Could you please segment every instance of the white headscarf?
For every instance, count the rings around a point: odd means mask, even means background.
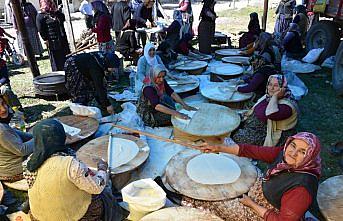
[[[156,49],[155,48],[155,46],[151,43],[149,42],[145,45],[144,50],[144,56],[146,59],[148,64],[153,67],[154,66],[158,64],[158,62],[155,54],[154,58],[153,56],[152,58],[149,54],[149,50],[152,48]]]

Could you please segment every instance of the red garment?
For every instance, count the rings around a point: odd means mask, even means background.
[[[289,106],[285,104],[278,104],[278,109],[280,110],[276,112],[267,116],[266,114],[266,110],[269,102],[268,103],[267,99],[264,100],[255,106],[254,111],[256,117],[262,122],[266,123],[268,119],[272,120],[273,121],[279,121],[287,119],[292,116],[292,108]]]
[[[96,25],[97,26],[93,28],[92,31],[97,34],[97,41],[100,43],[110,42],[108,41],[112,40],[112,38],[110,33],[112,24],[111,22],[111,18],[109,16],[105,15],[101,15],[98,19],[98,21]]]
[[[311,194],[307,191],[305,187],[299,186],[285,192],[282,197],[281,202],[281,207],[279,212],[275,212],[274,210],[269,210],[265,213],[264,218],[265,221],[300,221],[310,206],[312,202],[312,198]],[[265,162],[270,163],[274,162],[279,154],[283,149],[283,147],[267,147],[245,144],[239,144],[239,156],[251,158],[264,161]]]

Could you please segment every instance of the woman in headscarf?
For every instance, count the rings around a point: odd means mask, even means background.
[[[171,24],[171,25],[164,29],[167,33],[165,40],[166,41],[171,45],[173,46],[177,44],[179,40],[183,37],[182,32],[183,23],[182,18],[182,14],[180,11],[176,10],[174,10],[173,18],[174,20]]]
[[[277,17],[275,24],[274,33],[278,37],[282,37],[284,32],[286,31],[289,25],[292,21],[293,15],[293,11],[296,4],[296,0],[281,0],[275,12],[275,13]]]
[[[31,220],[83,220],[92,221],[101,220],[110,221],[123,219],[122,210],[113,197],[110,187],[106,186],[108,182],[107,174],[108,164],[99,158],[97,171],[90,170],[86,165],[70,154],[69,150],[65,145],[66,137],[64,129],[61,123],[53,119],[47,119],[39,123],[34,127],[33,132],[35,143],[35,147],[34,151],[23,165],[24,169],[24,175],[29,187],[28,191]]]
[[[155,46],[151,43],[150,42],[145,45],[144,50],[144,56],[140,57],[138,61],[136,79],[136,87],[140,89],[146,81],[148,84],[150,80],[150,74],[153,70],[153,66],[160,64],[164,65],[161,59],[157,54],[156,56],[156,51]]]
[[[25,1],[27,0],[22,0],[21,7],[22,5],[24,19],[25,25],[28,35],[29,40],[35,55],[39,55],[41,58],[43,55],[43,48],[39,37],[37,28],[36,23],[36,18],[38,13],[36,9],[33,5],[32,3]]]
[[[173,91],[164,78],[167,74],[168,70],[161,64],[154,66],[153,73],[152,71],[150,77],[151,81],[144,84],[140,98],[138,104],[137,111],[140,116],[145,124],[146,125],[152,127],[156,127],[167,126],[171,125],[171,115],[182,119],[189,119],[188,116],[177,111],[175,107],[175,102],[180,103],[185,110],[197,110],[194,108],[189,106],[180,98],[178,94]]]
[[[41,36],[48,48],[52,71],[63,71],[64,64],[66,60],[66,55],[70,53],[70,51],[66,34],[64,27],[65,17],[63,13],[59,10],[53,0],[40,0],[40,6],[41,12],[37,16],[36,22],[37,28]]]
[[[212,44],[215,32],[215,21],[217,17],[217,16],[214,10],[214,5],[215,7],[216,1],[214,0],[203,0],[203,7],[200,14],[200,21],[198,29],[199,49],[200,52],[206,54],[211,54],[211,44]]]
[[[100,0],[96,0],[91,3],[94,13],[94,17],[93,21],[94,25],[94,28],[92,28],[92,31],[97,34],[97,39],[99,50],[103,52],[114,53],[115,51],[115,47],[114,42],[111,35],[112,22],[111,18],[110,13],[106,5]]]
[[[309,24],[309,19],[307,15],[307,11],[305,6],[303,5],[297,5],[295,8],[295,12],[296,14],[294,18],[293,19],[292,23],[296,23],[299,27],[299,30],[301,38],[303,43],[305,42],[306,34],[308,30]]]
[[[179,0],[179,8],[175,9],[182,13],[182,19],[184,23],[184,24],[183,31],[182,29],[183,34],[193,34],[192,30],[193,16],[192,8],[191,4],[191,0]]]
[[[92,103],[93,99],[95,99],[102,110],[107,110],[108,114],[113,114],[114,112],[113,108],[107,96],[107,92],[104,81],[104,78],[109,75],[118,70],[119,66],[119,58],[113,53],[93,52],[88,53],[84,53],[75,55],[68,58],[66,62],[64,72],[65,70],[66,87],[71,97],[72,102],[77,103],[88,106]]]
[[[306,132],[302,132],[289,137],[284,146],[258,146],[247,144],[243,144],[204,146],[202,150],[206,153],[217,153],[221,152],[263,161],[270,165],[263,177],[257,179],[256,183],[250,188],[248,194],[239,199],[210,202],[199,201],[184,197],[183,205],[209,210],[225,220],[236,221],[264,220],[269,221],[284,220],[291,221],[297,221],[304,220],[304,215],[316,202],[316,198],[319,181],[321,174],[320,141],[314,134]]]
[[[10,128],[9,124],[14,113],[7,103],[5,96],[0,96],[0,181],[13,182],[23,179],[22,168],[22,163],[27,156],[33,152],[34,147],[34,143],[31,134],[22,132],[16,129]]]
[[[122,30],[122,33],[117,43],[117,51],[124,55],[125,58],[132,57],[133,59],[134,64],[137,64],[138,59],[141,54],[142,56],[143,50],[143,49],[139,47],[136,37],[135,32],[136,34],[136,20],[132,19],[129,19],[126,23]]]
[[[292,96],[291,92],[287,86],[287,81],[284,75],[271,75],[268,79],[266,90],[266,94],[261,98],[257,102],[249,112],[248,111],[247,117],[242,123],[238,129],[232,133],[233,140],[238,143],[249,143],[249,144],[269,146],[283,145],[287,137],[295,133],[294,129],[296,125],[298,117],[298,108],[296,103]]]
[[[248,32],[240,32],[240,34],[244,33],[240,39],[239,40],[239,48],[245,48],[248,44],[252,43],[257,39],[261,32],[258,16],[259,15],[255,12],[254,12],[250,14],[250,21],[248,27]]]
[[[306,54],[302,44],[302,40],[299,31],[299,26],[295,23],[291,23],[289,28],[283,40],[283,45],[284,53],[285,53],[287,57],[295,59],[302,59]]]

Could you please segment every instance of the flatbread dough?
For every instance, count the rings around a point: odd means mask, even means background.
[[[201,89],[201,94],[208,99],[220,102],[239,102],[244,101],[249,99],[254,95],[251,93],[241,93],[235,90],[235,86],[221,83],[217,83],[214,85],[209,85]]]
[[[241,170],[237,163],[232,159],[230,157],[219,154],[200,154],[189,161],[187,165],[186,171],[188,176],[193,180],[198,183],[202,184],[213,185],[233,183],[239,178],[241,174]]]
[[[114,169],[128,163],[136,157],[139,152],[139,149],[136,143],[130,140],[120,138],[116,138],[112,137],[112,147],[110,151],[110,153],[108,153],[109,161],[109,168]]]
[[[183,119],[176,117],[179,121],[185,124],[188,124],[196,112],[197,111],[188,111],[184,109],[180,110],[179,112],[186,115],[191,119],[185,120],[187,119]]]
[[[219,65],[221,66],[213,67],[213,68],[211,72],[215,74],[223,75],[227,76],[238,75],[242,74],[244,70],[243,69],[241,66],[233,64],[227,63],[223,64]]]
[[[207,67],[207,62],[203,61],[198,61],[194,60],[196,61],[182,61],[176,64],[178,66],[174,69],[181,71],[185,71],[196,70],[202,68]]]

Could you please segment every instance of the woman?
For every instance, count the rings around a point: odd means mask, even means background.
[[[266,95],[259,99],[252,109],[248,114],[247,118],[236,131],[232,133],[233,140],[238,143],[247,143],[256,145],[273,146],[280,144],[283,145],[288,135],[294,134],[293,128],[296,126],[298,114],[296,102],[292,99],[291,94],[287,87],[287,79],[282,75],[271,75],[268,80],[266,91]]]
[[[116,37],[116,41],[119,41],[121,33],[122,30],[127,23],[128,21],[131,17],[131,12],[129,4],[129,0],[120,0],[113,4],[111,10],[112,22],[113,26],[112,29],[115,33]]]
[[[88,53],[78,54],[73,56],[67,59],[65,66],[66,87],[71,97],[72,102],[82,104],[87,106],[91,103],[94,98],[103,110],[107,110],[110,115],[114,113],[113,107],[107,97],[107,92],[106,88],[104,84],[104,77],[111,74],[118,69],[119,65],[119,59],[114,53],[92,52]]]
[[[153,6],[155,1],[153,0],[144,0],[136,9],[134,14],[133,17],[137,22],[137,27],[140,28],[151,28],[156,26],[154,19],[153,12]],[[137,39],[142,41],[142,46],[144,47],[146,43],[147,35],[146,33],[137,33]]]
[[[314,134],[306,132],[302,132],[288,138],[286,144],[282,147],[256,146],[247,144],[243,144],[208,146],[203,147],[203,152],[212,152],[216,153],[221,152],[263,161],[270,164],[270,165],[263,179],[258,179],[249,192],[240,199],[212,202],[206,202],[184,198],[183,205],[191,206],[204,209],[208,209],[225,220],[236,221],[261,220],[272,221],[280,220],[285,221],[299,221],[303,219],[306,212],[316,201],[317,190],[321,171],[320,144],[319,140]]]
[[[28,34],[28,37],[34,53],[35,55],[39,55],[41,58],[43,55],[43,48],[39,37],[37,28],[36,23],[36,18],[38,13],[35,7],[30,2],[26,2],[26,0],[22,0],[22,4],[24,20],[26,29]]]
[[[302,59],[306,54],[303,47],[302,42],[302,40],[299,31],[299,26],[296,24],[295,23],[291,23],[289,29],[286,34],[283,40],[283,45],[284,53],[285,53],[287,57],[294,59]]]
[[[53,0],[40,0],[40,6],[41,12],[37,16],[36,22],[37,28],[41,36],[48,48],[52,71],[63,71],[64,64],[66,60],[66,55],[70,53],[70,51],[66,34],[64,27],[65,17],[63,13],[59,11],[56,5]]]
[[[242,32],[240,33],[244,33],[240,39],[239,40],[239,48],[243,48],[247,47],[248,44],[252,43],[257,39],[261,32],[258,16],[259,15],[255,12],[254,12],[250,14],[250,21],[248,27],[248,32]]]
[[[139,58],[137,67],[136,84],[137,88],[140,90],[143,85],[143,83],[149,83],[150,79],[150,74],[153,70],[153,66],[160,64],[164,65],[161,59],[156,53],[155,46],[151,43],[147,43],[144,48],[144,56],[143,56]]]
[[[171,115],[182,119],[189,119],[188,116],[179,112],[175,108],[175,102],[180,103],[185,110],[196,110],[196,109],[187,105],[173,90],[164,79],[167,73],[167,69],[162,65],[155,66],[150,78],[152,80],[146,83],[142,90],[142,93],[139,100],[137,110],[140,116],[145,124],[150,127],[156,127],[167,126],[171,125]]]
[[[277,17],[274,30],[274,34],[276,34],[280,38],[287,29],[292,20],[293,15],[293,11],[296,4],[296,0],[281,0],[277,8],[275,13],[277,16]]]
[[[182,13],[182,19],[184,23],[184,26],[182,30],[183,34],[193,34],[192,31],[193,15],[191,3],[191,0],[179,0],[179,8],[175,9]]]
[[[126,23],[122,30],[122,34],[117,43],[117,51],[119,51],[126,58],[132,57],[133,59],[134,64],[137,64],[138,57],[143,53],[143,49],[139,47],[136,37],[135,32],[136,34],[136,20],[132,19],[129,19]]]
[[[13,110],[9,106],[4,96],[0,96],[0,180],[8,182],[15,182],[23,179],[22,168],[22,163],[27,156],[33,152],[34,147],[34,143],[31,134],[25,133],[15,129],[12,129],[9,124],[13,115]]]
[[[98,169],[96,172],[91,171],[86,165],[74,157],[69,155],[68,149],[65,145],[66,136],[63,126],[57,120],[47,119],[37,124],[33,130],[33,134],[35,141],[35,149],[33,153],[23,165],[25,178],[29,186],[28,194],[29,198],[30,212],[31,220],[79,220],[92,221],[101,220],[110,221],[123,219],[122,211],[116,202],[113,198],[111,190],[105,185],[108,183],[107,174],[108,165],[104,161],[99,160],[97,165]]]
[[[163,30],[165,30],[167,34],[165,40],[166,41],[172,46],[177,44],[179,40],[183,37],[182,30],[183,25],[182,16],[181,12],[177,10],[174,10],[173,17],[174,21],[171,23],[172,24]]]
[[[94,18],[93,22],[95,26],[96,27],[92,28],[93,33],[97,33],[97,39],[99,50],[106,53],[114,53],[115,51],[115,47],[114,42],[111,35],[112,21],[107,7],[102,1],[98,0],[91,2],[94,13]]]
[[[305,41],[306,35],[309,25],[309,19],[307,15],[306,7],[302,5],[297,5],[295,8],[295,12],[296,14],[294,18],[293,19],[292,23],[296,23],[299,27],[299,30],[303,44]]]
[[[202,53],[207,54],[211,54],[211,45],[213,41],[215,32],[215,21],[217,17],[217,16],[214,10],[214,5],[215,7],[216,1],[214,0],[203,0],[203,7],[200,14],[200,21],[198,30],[199,46],[199,51]]]

